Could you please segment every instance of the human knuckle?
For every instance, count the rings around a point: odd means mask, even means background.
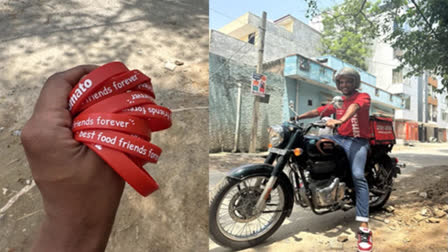
[[[33,146],[42,147],[42,144],[46,141],[44,140],[49,139],[49,137],[46,131],[46,130],[41,127],[36,126],[36,124],[35,119],[32,119],[26,123],[22,130],[21,135],[21,141],[24,146],[32,148]]]
[[[62,72],[58,72],[53,74],[49,77],[48,76],[47,83],[50,82],[60,80],[62,77],[63,72],[62,74]]]
[[[21,133],[21,141],[23,145],[30,145],[28,144],[32,143],[33,139],[35,139],[37,133],[36,131],[36,127],[33,126],[33,124],[32,120],[29,120],[24,126]]]

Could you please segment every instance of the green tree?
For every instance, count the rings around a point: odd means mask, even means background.
[[[366,1],[361,2],[357,0],[345,0],[342,4],[333,7],[323,12],[322,17],[323,28],[322,35],[322,45],[323,43],[322,53],[333,55],[345,61],[361,68],[367,70],[366,58],[370,55],[371,51],[370,47],[372,42],[379,34],[379,25],[370,21],[367,17],[378,13],[378,3],[374,4]]]
[[[403,50],[403,54],[400,58],[402,63],[401,67],[408,66],[411,71],[406,76],[420,75],[427,70],[431,73],[442,77],[442,87],[440,91],[448,88],[448,0],[432,0],[420,1],[412,0],[410,1],[402,1],[406,5],[402,5],[403,13],[397,15],[393,13],[389,13],[389,19],[394,19],[396,30],[395,28],[385,40],[393,45],[391,46]]]
[[[340,58],[365,69],[365,64],[359,63],[352,63],[358,61],[349,61],[353,51],[357,51],[364,58],[369,55],[369,44],[371,40],[381,34],[385,35],[385,42],[390,43],[394,49],[402,49],[403,53],[399,58],[401,62],[400,68],[406,67],[410,70],[406,77],[422,75],[426,71],[442,77],[442,89],[448,89],[448,0],[384,0],[380,3],[376,2],[372,4],[366,0],[360,1],[346,0],[341,4],[319,14],[317,0],[305,0],[309,6],[307,16],[322,15],[324,24],[323,43],[326,47],[327,53],[331,53]],[[390,29],[392,21],[394,29]],[[350,25],[351,21],[356,23]]]

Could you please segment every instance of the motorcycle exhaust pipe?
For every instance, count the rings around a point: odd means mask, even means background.
[[[406,168],[406,164],[404,163],[397,163],[396,166],[400,168]]]
[[[398,159],[399,158],[393,157],[392,159],[396,167],[401,168],[406,168],[406,164],[404,163],[400,163]]]

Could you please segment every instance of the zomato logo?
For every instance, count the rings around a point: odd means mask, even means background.
[[[75,91],[70,98],[69,103],[69,110],[72,110],[72,108],[74,105],[78,100],[86,91],[88,89],[93,85],[92,80],[88,79],[86,79],[83,83],[79,83],[78,87],[75,90]]]

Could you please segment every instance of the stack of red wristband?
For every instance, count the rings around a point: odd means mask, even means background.
[[[138,70],[130,70],[121,62],[111,62],[96,69],[81,79],[71,92],[69,98],[69,109],[74,117],[72,128],[76,140],[82,142],[95,152],[141,195],[146,196],[159,188],[154,179],[141,167],[148,162],[156,163],[162,151],[159,147],[150,143],[151,132],[167,129],[171,126],[171,111],[167,108],[155,104],[155,97],[150,79]]]

